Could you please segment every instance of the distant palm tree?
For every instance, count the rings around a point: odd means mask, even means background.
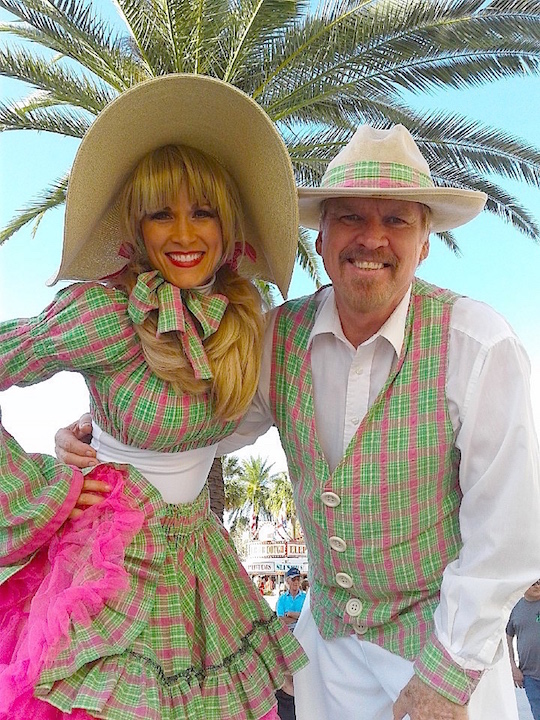
[[[234,523],[239,517],[254,518],[258,525],[259,519],[269,520],[273,518],[269,505],[270,490],[277,474],[271,472],[272,464],[259,456],[252,456],[241,462],[238,472],[231,477],[225,474],[227,504],[227,508],[230,512],[231,522]]]
[[[291,481],[287,473],[283,472],[276,474],[270,486],[268,505],[274,519],[278,521],[283,513],[292,527],[292,535],[295,540],[299,535],[299,524],[293,494]]]
[[[299,0],[112,0],[89,4],[88,0],[0,0],[0,6],[21,21],[1,24],[0,29],[26,42],[17,46],[10,37],[0,55],[0,74],[28,83],[34,90],[23,100],[0,105],[0,130],[41,130],[80,138],[99,111],[124,90],[148,78],[175,72],[202,73],[229,81],[253,97],[277,124],[289,148],[300,184],[316,184],[328,161],[350,137],[358,123],[368,122],[382,128],[400,122],[411,129],[430,165],[436,182],[483,190],[488,194],[487,209],[538,241],[540,229],[529,210],[494,181],[493,174],[536,185],[540,184],[540,150],[496,128],[481,126],[471,118],[437,109],[416,111],[404,99],[404,90],[427,99],[440,88],[473,88],[498,79],[538,72],[540,65],[540,6],[537,0],[322,0],[318,6]],[[0,243],[28,222],[38,221],[46,210],[64,202],[68,175],[64,175],[11,220],[0,236]],[[318,266],[311,241],[302,234],[298,259],[316,279]],[[97,14],[96,7],[116,11],[119,20],[112,25]],[[441,237],[454,248],[454,235],[445,232]]]
[[[240,478],[241,472],[241,466],[240,461],[236,455],[225,455],[222,459],[222,461],[225,501],[225,509],[228,511],[233,511],[241,507],[245,501],[245,487]]]

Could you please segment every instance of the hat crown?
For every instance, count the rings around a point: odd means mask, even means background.
[[[432,178],[428,164],[409,131],[401,124],[384,130],[376,129],[368,125],[360,125],[348,143],[328,165],[318,188],[299,187],[298,192],[301,224],[305,227],[320,230],[321,205],[327,199],[341,197],[355,197],[389,199],[421,203],[429,207],[431,212],[430,221],[432,231],[437,232],[450,230],[472,220],[484,207],[487,197],[485,193],[460,187],[436,186]]]
[[[377,129],[367,125],[360,125],[349,142],[328,165],[325,177],[337,167],[366,162],[373,162],[407,166],[425,175],[430,176],[429,166],[409,131],[402,125],[398,124],[389,129]],[[324,177],[321,184],[324,184]]]

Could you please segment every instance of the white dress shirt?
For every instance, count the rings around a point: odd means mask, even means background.
[[[460,484],[463,495],[459,519],[464,548],[444,572],[440,604],[435,615],[435,629],[439,640],[458,664],[471,669],[484,669],[501,657],[501,644],[508,615],[525,588],[540,577],[540,465],[530,397],[530,365],[526,352],[507,322],[488,305],[466,298],[457,299],[451,316],[446,394],[457,447],[461,451]],[[410,290],[380,331],[355,349],[343,335],[332,288],[319,292],[319,305],[311,335],[313,389],[316,427],[320,443],[331,470],[335,469],[353,435],[384,384],[401,351],[410,296]],[[236,433],[220,443],[218,453],[227,453],[253,442],[273,424],[269,400],[272,337],[276,311],[272,312],[267,330],[259,388],[252,407]]]

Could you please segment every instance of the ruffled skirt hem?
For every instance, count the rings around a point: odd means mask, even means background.
[[[0,590],[0,719],[61,720],[65,715],[72,720],[87,720],[89,716],[111,720],[258,720],[276,711],[274,691],[282,686],[286,677],[302,668],[308,662],[297,641],[282,621],[276,618],[243,569],[224,529],[209,511],[206,490],[190,505],[168,506],[137,472],[122,466],[102,465],[98,475],[114,486],[110,499],[84,512],[81,520],[67,523],[49,546],[39,551],[28,565],[7,580]]]

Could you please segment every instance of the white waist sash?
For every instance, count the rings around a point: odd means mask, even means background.
[[[132,465],[160,492],[166,503],[190,503],[199,495],[205,483],[217,450],[217,443],[202,448],[180,452],[166,453],[132,447],[121,443],[93,422],[93,432],[92,447],[97,451],[97,459],[101,462],[112,462]]]

